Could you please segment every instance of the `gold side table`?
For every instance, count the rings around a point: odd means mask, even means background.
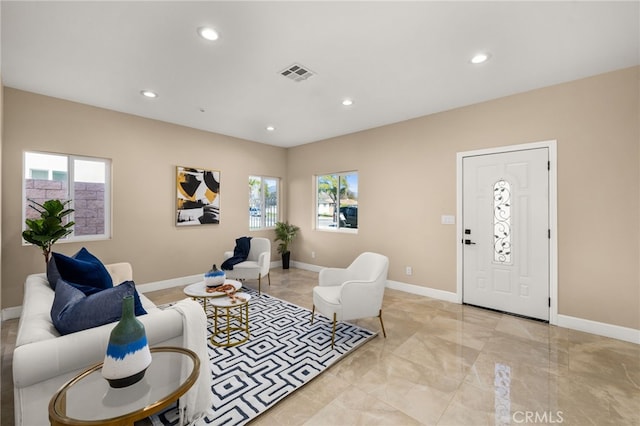
[[[198,378],[200,367],[200,361],[197,355],[189,349],[177,347],[151,347],[152,361],[141,381],[128,387],[117,389],[111,388],[101,374],[102,362],[89,368],[72,379],[60,388],[53,396],[49,404],[49,418],[52,426],[65,425],[87,426],[92,425],[124,426],[133,425],[135,421],[143,419],[166,408],[177,400],[191,388]],[[183,362],[190,374],[183,380],[180,376],[180,368],[167,368],[168,365],[182,364]]]
[[[250,338],[249,323],[249,301],[252,295],[245,293],[235,293],[236,300],[235,302],[228,297],[210,299],[209,303],[214,309],[213,316],[214,326],[214,330],[210,339],[212,345],[220,347],[232,347],[246,342]]]

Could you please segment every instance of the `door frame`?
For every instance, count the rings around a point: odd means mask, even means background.
[[[549,323],[557,326],[558,318],[558,259],[557,198],[557,140],[552,140],[544,141],[461,152],[457,152],[456,165],[456,198],[457,210],[456,214],[458,219],[456,228],[457,266],[456,277],[457,281],[456,298],[457,303],[463,303],[463,222],[463,189],[462,185],[463,177],[463,158],[472,156],[496,154],[509,152],[544,148],[548,149],[550,165],[549,176],[549,225],[550,229],[549,252],[549,296],[551,300],[549,314]]]

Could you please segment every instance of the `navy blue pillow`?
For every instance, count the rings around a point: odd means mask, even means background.
[[[55,296],[51,311],[52,322],[61,335],[72,333],[114,322],[119,320],[122,314],[122,299],[128,295],[133,295],[136,315],[143,315],[147,313],[142,306],[133,281],[127,281],[117,286],[103,290],[88,296],[79,289],[61,279],[56,284]]]
[[[55,253],[53,253],[49,260],[47,264],[47,268],[46,272],[47,278],[51,288],[55,290],[57,282],[61,277],[56,265],[55,256],[54,258]]]
[[[58,280],[61,278],[65,281],[80,285],[94,287],[100,289],[113,288],[113,283],[110,274],[100,260],[83,247],[72,258],[60,253],[52,253],[52,257],[47,267],[47,277],[51,286],[55,291]]]
[[[126,283],[134,286],[134,312],[136,316],[147,314],[147,313],[142,304],[134,282],[132,281],[124,281],[122,284]],[[77,289],[81,291],[87,296],[89,296],[104,290],[95,287],[80,285],[75,283],[63,281],[67,284],[72,286]]]

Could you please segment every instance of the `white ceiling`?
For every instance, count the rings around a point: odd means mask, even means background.
[[[169,2],[163,1],[98,2],[94,1],[1,1],[1,74],[6,86],[273,145],[289,147],[455,108],[630,66],[640,64],[640,2],[546,2],[320,1],[316,2],[236,1]],[[294,63],[301,63],[316,74],[303,82],[293,82],[278,73]],[[214,26],[221,35],[217,42],[208,42],[196,35],[198,26]],[[486,50],[493,56],[483,65],[471,65],[469,59],[475,52]],[[139,94],[144,88],[156,91],[160,97],[150,101]],[[351,108],[340,105],[343,97],[354,98]],[[277,127],[272,133],[265,130],[267,124]]]

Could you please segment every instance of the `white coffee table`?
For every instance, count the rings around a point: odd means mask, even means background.
[[[195,299],[202,299],[204,307],[205,313],[207,312],[207,301],[223,297],[227,298],[227,295],[225,293],[217,292],[212,293],[206,292],[207,288],[204,281],[201,281],[187,286],[183,289],[184,294]],[[234,280],[226,279],[224,284],[230,284],[234,286],[237,292],[242,286],[241,282]]]

